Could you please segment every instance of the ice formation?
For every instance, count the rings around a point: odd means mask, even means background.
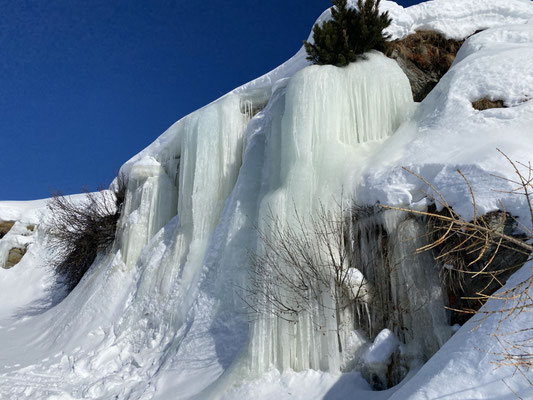
[[[352,220],[351,236],[354,242],[351,257],[351,263],[359,268],[366,279],[365,286],[370,294],[368,302],[356,301],[355,308],[356,326],[367,333],[367,338],[379,337],[385,330],[402,341],[401,351],[387,378],[383,372],[384,367],[381,363],[371,362],[364,366],[365,375],[370,375],[377,385],[383,388],[392,383],[399,383],[411,369],[428,359],[447,341],[451,334],[445,309],[446,299],[439,277],[438,267],[429,253],[415,255],[417,249],[427,244],[425,223],[421,220],[406,216],[403,212],[370,208],[355,211]]]
[[[333,67],[309,67],[294,76],[287,87],[284,99],[285,109],[267,132],[268,156],[265,165],[269,170],[267,176],[263,178],[264,194],[260,200],[257,216],[259,227],[271,211],[289,224],[296,209],[300,215],[307,216],[313,213],[321,203],[330,206],[341,199],[343,189],[350,193],[358,167],[379,142],[394,132],[411,114],[413,105],[405,75],[395,65],[381,55],[371,54],[368,61],[354,64],[344,69]],[[296,324],[279,319],[265,318],[253,324],[250,353],[252,368],[262,372],[273,366],[285,369],[303,370],[309,368],[326,370],[334,372],[341,369],[336,316],[324,315],[302,315]],[[325,308],[334,309],[334,304],[324,304]]]
[[[129,177],[125,207],[112,251],[99,257],[74,292],[52,308],[44,299],[47,283],[38,259],[45,251],[45,233],[38,229],[29,247],[27,258],[10,271],[0,271],[0,283],[7,288],[22,277],[36,291],[20,290],[25,295],[15,302],[4,296],[0,316],[0,397],[44,399],[75,398],[183,399],[234,398],[346,398],[357,393],[365,399],[395,397],[394,390],[376,394],[357,372],[338,374],[355,368],[385,384],[384,365],[393,359],[397,366],[395,382],[430,358],[429,362],[396,393],[396,398],[451,397],[445,377],[458,375],[457,384],[468,391],[469,378],[485,373],[458,361],[466,345],[455,336],[445,344],[452,332],[447,323],[442,292],[430,256],[413,259],[414,249],[423,245],[422,222],[393,211],[359,210],[350,215],[352,237],[348,287],[363,287],[353,306],[335,314],[331,297],[323,297],[313,312],[299,313],[297,323],[271,315],[262,315],[250,322],[240,292],[250,276],[250,253],[262,251],[258,230],[269,234],[265,221],[272,213],[284,224],[293,224],[296,210],[302,217],[353,197],[363,204],[373,205],[377,201],[424,206],[418,184],[398,170],[406,161],[423,174],[442,183],[458,209],[468,215],[468,197],[450,178],[458,163],[472,171],[491,172],[494,158],[485,153],[498,142],[497,130],[510,132],[504,142],[515,157],[529,152],[533,102],[520,102],[520,95],[531,95],[531,39],[533,8],[528,1],[438,0],[405,9],[391,2],[383,2],[396,20],[389,30],[396,38],[421,27],[438,29],[448,36],[464,36],[478,29],[496,26],[469,39],[451,70],[417,110],[412,100],[409,82],[395,62],[378,53],[370,53],[366,60],[344,68],[308,66],[302,51],[280,68],[238,89],[177,122],[155,142],[125,164],[121,171]],[[513,108],[479,114],[468,106],[475,96],[499,95]],[[30,214],[20,206],[0,204],[0,217],[22,221]],[[487,190],[488,182],[475,178],[472,186],[483,189],[481,207],[489,211],[499,199]],[[461,376],[446,363],[451,359],[462,365]],[[519,209],[522,204],[506,199],[509,209]],[[475,132],[487,133],[482,146]],[[470,354],[481,366],[490,362]],[[468,325],[455,333],[464,339]],[[427,382],[425,393],[416,391]]]

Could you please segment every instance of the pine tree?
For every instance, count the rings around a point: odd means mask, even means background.
[[[332,18],[321,25],[316,24],[313,28],[313,35],[314,45],[304,40],[304,45],[308,55],[307,59],[315,64],[322,65],[329,64],[342,67],[363,57],[363,54],[373,49],[384,51],[390,36],[382,32],[392,21],[387,12],[379,13],[380,0],[358,0],[356,9],[347,7],[347,0],[332,0],[333,6],[331,10]]]

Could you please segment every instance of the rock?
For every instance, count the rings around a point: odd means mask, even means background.
[[[0,239],[1,239],[8,233],[15,223],[14,221],[0,221]]]
[[[25,254],[26,254],[27,250],[26,248],[20,248],[14,247],[16,248],[13,248],[9,251],[7,259],[4,266],[5,269],[9,269],[18,264]]]
[[[419,31],[402,39],[393,41],[388,45],[387,56],[396,60],[410,81],[414,100],[418,102],[422,101],[436,85],[451,66],[461,45],[463,44],[464,40],[459,40],[447,39],[442,35],[434,31]]]
[[[492,100],[488,98],[483,98],[473,102],[472,103],[473,108],[479,111],[496,108],[504,108],[505,106],[503,100]]]

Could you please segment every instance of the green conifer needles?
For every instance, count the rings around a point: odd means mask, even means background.
[[[331,0],[334,6],[331,10],[332,19],[313,27],[313,44],[304,40],[304,45],[308,55],[307,59],[315,64],[322,65],[328,64],[342,67],[363,57],[363,54],[373,49],[384,51],[390,36],[382,32],[391,22],[388,12],[380,13],[379,8],[380,0],[358,0],[356,9],[347,7],[347,0]]]

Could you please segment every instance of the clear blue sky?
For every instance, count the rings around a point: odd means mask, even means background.
[[[93,189],[100,185],[107,185],[123,163],[150,143],[175,121],[238,86],[272,69],[293,55],[307,37],[315,20],[330,4],[329,0],[216,1],[212,0],[0,0],[0,200],[25,200],[48,197],[51,191],[59,189],[66,193],[77,193],[85,185]],[[405,6],[421,1],[400,1]]]

